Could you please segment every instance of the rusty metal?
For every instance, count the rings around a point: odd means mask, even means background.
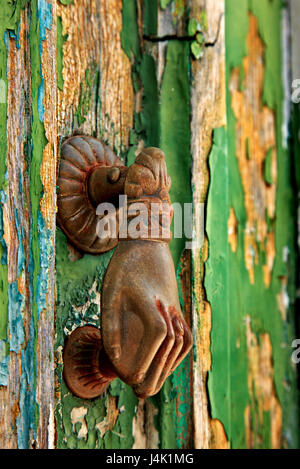
[[[163,152],[156,148],[145,148],[137,157],[135,163],[128,168],[124,168],[116,157],[111,158],[111,165],[95,165],[86,170],[85,183],[85,203],[95,210],[95,205],[102,201],[114,200],[122,193],[128,197],[127,218],[129,224],[132,219],[130,208],[136,203],[143,203],[146,211],[145,226],[141,226],[144,236],[136,239],[129,232],[125,237],[117,239],[107,239],[103,251],[117,245],[104,278],[101,300],[101,324],[102,338],[99,330],[88,326],[75,330],[68,339],[64,356],[64,374],[67,384],[73,393],[81,397],[95,397],[103,392],[111,380],[118,376],[126,383],[132,386],[136,395],[143,398],[156,394],[161,388],[164,382],[188,353],[192,345],[192,334],[182,314],[180,306],[174,265],[168,244],[171,240],[170,223],[172,214],[169,195],[171,182],[168,176]],[[68,186],[72,201],[76,191],[72,193],[70,180],[74,181],[73,154],[74,141],[67,140],[67,147],[63,148],[64,162],[68,162]],[[86,238],[82,244],[77,231],[71,240],[81,246],[86,245]],[[64,213],[59,215],[64,224],[63,228],[66,233],[66,221],[70,220],[68,213]],[[60,184],[65,184],[65,164],[60,172]],[[158,211],[154,217],[151,212],[153,201],[158,205]],[[168,225],[162,221],[162,215],[169,211]],[[60,193],[60,201],[64,200],[64,196],[67,192],[65,186]],[[84,150],[77,140],[76,148],[82,154]],[[91,232],[92,224],[81,222]],[[73,218],[77,209],[71,204]],[[91,252],[91,245],[88,245],[86,251]],[[157,235],[151,237],[154,228]],[[80,137],[86,142],[87,137]]]
[[[64,350],[63,358],[64,362],[64,379],[71,392],[78,397],[86,399],[91,399],[99,396],[106,390],[109,384],[117,375],[112,369],[103,347],[100,330],[93,326],[84,326],[76,329],[71,334],[67,340]]]
[[[99,218],[96,212],[97,205],[104,201],[109,202],[118,195],[118,191],[124,192],[125,174],[127,170],[120,159],[114,154],[110,148],[95,138],[87,136],[74,136],[67,139],[61,147],[61,157],[58,181],[59,189],[57,203],[58,208],[57,219],[58,224],[72,244],[79,250],[93,254],[99,254],[113,248],[119,241],[115,238],[100,238],[97,234],[96,228]],[[116,185],[113,181],[113,174],[120,169],[120,178]],[[94,174],[99,177],[98,184]]]

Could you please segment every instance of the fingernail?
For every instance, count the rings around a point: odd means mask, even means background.
[[[111,346],[111,351],[112,359],[114,360],[118,360],[120,358],[121,352],[120,347],[118,346],[113,346],[112,348]]]
[[[134,382],[137,383],[141,383],[144,379],[145,374],[143,373],[139,373],[135,375],[134,378]]]

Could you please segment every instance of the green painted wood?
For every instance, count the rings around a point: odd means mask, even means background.
[[[212,150],[209,160],[211,178],[207,210],[207,233],[210,247],[205,280],[207,295],[212,307],[212,369],[208,382],[212,416],[221,420],[233,448],[247,448],[246,430],[251,426],[254,432],[252,446],[259,448],[272,448],[270,410],[264,413],[263,420],[259,421],[259,408],[261,396],[257,395],[257,390],[252,390],[255,398],[251,398],[248,380],[250,371],[247,347],[247,321],[250,321],[252,331],[259,343],[263,334],[269,334],[272,346],[272,359],[274,390],[282,410],[282,431],[281,446],[286,447],[297,447],[299,435],[297,396],[297,380],[295,367],[291,361],[291,344],[296,335],[295,328],[295,290],[294,286],[295,264],[295,224],[290,149],[284,147],[282,136],[283,114],[283,99],[281,33],[281,2],[255,1],[244,2],[238,5],[234,0],[226,2],[226,50],[227,106],[228,128],[216,131]],[[278,175],[276,198],[276,217],[269,221],[269,228],[275,232],[275,260],[269,289],[264,283],[262,266],[265,262],[265,253],[259,249],[259,259],[255,269],[255,283],[251,286],[245,265],[244,252],[246,221],[245,197],[236,152],[236,120],[232,108],[232,96],[228,85],[234,67],[242,67],[243,58],[248,54],[246,39],[249,28],[249,17],[252,13],[258,21],[259,33],[265,48],[264,57],[265,73],[261,103],[274,110],[276,118],[276,142]],[[227,221],[232,207],[238,222],[238,250],[233,254],[227,239]],[[288,309],[286,320],[281,317],[277,300],[282,290],[282,278],[287,278]],[[250,404],[250,422],[245,422],[245,409]]]
[[[191,175],[193,168],[191,153],[191,100],[193,83],[192,66],[212,45],[203,42],[209,24],[205,4],[178,0],[151,1],[115,0],[114,7],[122,7],[121,48],[130,60],[133,88],[132,123],[129,141],[125,144],[119,128],[105,127],[102,112],[108,98],[101,89],[103,78],[101,56],[81,22],[82,7],[97,19],[90,27],[103,48],[109,45],[109,35],[104,39],[104,27],[99,14],[101,3],[75,0],[7,1],[0,7],[0,79],[4,81],[7,101],[0,104],[0,239],[0,412],[5,432],[0,433],[0,447],[53,447],[56,426],[56,448],[130,448],[135,447],[192,448],[195,444],[195,433],[202,425],[195,413],[193,398],[200,393],[193,380],[196,348],[167,381],[160,393],[144,402],[138,401],[131,389],[119,380],[113,382],[105,395],[92,401],[82,400],[71,395],[62,378],[62,352],[67,335],[76,327],[86,324],[100,325],[100,297],[102,283],[112,252],[99,256],[82,255],[69,246],[63,232],[54,229],[54,213],[50,224],[42,203],[44,193],[55,193],[55,182],[45,183],[45,167],[55,171],[57,127],[60,141],[70,133],[88,133],[107,140],[129,165],[133,162],[136,150],[141,144],[159,146],[165,151],[168,168],[172,181],[171,197],[173,202],[187,203],[192,200]],[[286,148],[282,137],[283,105],[281,22],[282,3],[278,0],[227,0],[226,5],[226,101],[227,125],[214,130],[209,160],[209,187],[206,208],[207,262],[202,251],[205,296],[211,308],[211,367],[202,411],[209,416],[207,444],[211,448],[219,441],[213,429],[218,421],[231,448],[257,447],[268,448],[275,444],[285,447],[297,447],[299,437],[297,380],[295,368],[291,362],[291,343],[299,331],[296,315],[296,259],[295,187],[299,188],[299,130],[298,107],[294,108],[290,146]],[[259,35],[264,45],[264,80],[261,101],[276,115],[277,186],[275,216],[266,218],[268,231],[275,234],[275,257],[269,288],[264,283],[263,270],[266,260],[265,250],[260,247],[254,271],[255,284],[251,284],[244,257],[246,220],[245,195],[237,155],[236,121],[229,84],[234,69],[238,67],[243,78],[243,61],[249,52],[246,41],[250,23],[250,13],[257,19]],[[191,253],[185,249],[185,239],[174,239],[170,245],[176,268],[181,305],[187,320],[191,323],[192,283],[203,281],[191,277]],[[19,55],[15,62],[25,69],[15,75],[19,88],[16,101],[21,107],[22,129],[13,123],[12,76],[12,60],[19,49]],[[65,71],[73,50],[79,50],[84,68],[79,86],[70,85]],[[254,366],[258,357],[267,361],[257,377],[268,386],[276,416],[259,393]],[[232,208],[237,220],[237,249],[234,253],[228,239],[228,223]],[[273,185],[272,156],[268,151],[265,158],[264,175],[266,184]],[[51,121],[48,112],[64,99],[65,110],[54,111],[57,118]],[[45,153],[51,132],[53,159],[45,164]],[[80,42],[71,28],[74,17],[82,29]],[[54,332],[54,282],[56,278],[55,357],[53,353]],[[11,216],[14,236],[7,236],[8,212]],[[7,177],[19,166],[18,179],[12,183]],[[281,300],[283,293],[290,306],[282,312]],[[190,17],[197,5],[202,10],[198,18]],[[45,44],[55,53],[44,56]],[[54,247],[56,238],[56,273],[54,273]],[[57,400],[54,425],[54,389]],[[52,209],[56,201],[52,198],[47,207]],[[55,382],[53,377],[54,360],[56,367]],[[68,49],[68,39],[75,48]]]
[[[50,49],[53,45],[50,38],[46,38],[46,30],[54,31],[52,9],[54,2],[18,0],[14,2],[5,1],[1,4],[0,23],[0,78],[5,84],[5,100],[0,105],[0,131],[1,161],[0,166],[1,208],[0,319],[0,409],[1,419],[0,446],[6,448],[37,448],[54,447],[54,380],[53,367],[54,289],[54,206],[47,202],[48,219],[40,203],[44,193],[54,195],[56,187],[45,187],[42,180],[45,150],[49,125],[45,117],[49,108],[44,104],[45,86],[45,64],[50,67],[55,65],[49,56],[44,56],[45,63],[41,62],[46,40]],[[55,143],[49,153],[53,159],[52,169],[55,173]],[[52,96],[55,110],[56,90],[54,85]]]

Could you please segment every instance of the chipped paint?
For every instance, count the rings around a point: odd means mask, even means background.
[[[96,0],[76,0],[67,6],[57,3],[57,14],[60,19],[61,31],[63,40],[59,44],[63,49],[58,49],[57,54],[61,63],[61,72],[63,83],[63,90],[58,89],[58,127],[61,132],[70,133],[73,122],[73,116],[79,107],[81,83],[84,83],[86,72],[92,63],[99,63],[100,59],[100,48],[101,40],[100,31],[97,25],[97,4]],[[92,133],[91,129],[87,129],[87,133]]]
[[[75,434],[75,428],[78,423],[81,425],[79,430],[78,433],[78,439],[84,438],[86,441],[88,432],[85,416],[86,416],[88,411],[89,410],[84,407],[74,407],[71,411],[70,418],[71,416],[71,421],[73,426],[72,429]]]
[[[249,369],[248,376],[248,385],[251,402],[245,409],[246,440],[248,448],[269,447],[276,449],[281,449],[282,429],[282,410],[277,398],[273,377],[274,375],[272,352],[272,346],[269,334],[260,334],[258,338],[251,329],[251,322],[249,317],[247,317],[247,326],[246,330],[247,338],[248,362]],[[264,437],[262,433],[266,426],[266,413],[269,413],[270,425],[270,441],[264,441]]]
[[[245,262],[249,275],[250,282],[253,284],[255,280],[254,269],[259,262],[259,251],[267,251],[267,262],[264,266],[264,275],[266,287],[270,285],[274,256],[274,232],[269,230],[267,217],[272,220],[275,215],[275,211],[277,180],[275,114],[269,107],[261,104],[261,98],[264,82],[264,52],[265,48],[259,35],[257,19],[250,14],[249,23],[249,32],[247,37],[248,55],[243,60],[242,68],[235,68],[232,72],[230,82],[231,104],[236,120],[236,151],[244,192],[244,200],[247,217],[245,232]],[[271,168],[270,172],[271,178],[266,182],[263,176],[266,159],[269,151],[271,155]]]
[[[102,44],[101,51],[100,74],[100,92],[101,100],[99,130],[102,138],[112,147],[116,149],[118,153],[124,149],[128,148],[130,131],[133,126],[134,98],[131,74],[131,61],[122,48],[121,42],[122,20],[122,0],[100,1],[100,33]]]
[[[288,278],[284,276],[280,278],[281,284],[281,290],[276,296],[278,308],[280,311],[283,322],[287,320],[287,313],[290,305],[290,301],[288,293],[288,284],[287,286]]]
[[[96,428],[100,433],[100,437],[103,438],[106,432],[107,432],[113,429],[115,425],[120,411],[117,407],[117,398],[112,396],[108,396],[107,399],[107,411],[106,415],[102,421],[96,424]]]
[[[201,60],[193,60],[192,65],[192,72],[193,84],[191,90],[192,113],[191,124],[191,150],[193,162],[192,181],[194,211],[193,215],[194,235],[195,241],[201,240],[206,228],[201,223],[201,204],[206,203],[209,183],[209,172],[208,163],[210,156],[220,148],[223,153],[223,149],[226,145],[224,136],[220,130],[226,123],[225,90],[225,71],[224,2],[220,1],[215,4],[207,1],[200,4],[192,3],[190,17],[200,19],[205,14],[207,29],[207,37],[217,37],[216,47],[206,48]],[[205,237],[204,243],[202,247],[194,249],[192,253],[193,273],[193,314],[192,319],[194,339],[193,385],[194,441],[195,448],[205,449],[210,447],[211,437],[211,418],[215,416],[209,411],[211,397],[207,391],[207,383],[208,375],[211,365],[211,328],[213,324],[211,314],[212,296],[204,284],[207,274],[206,262],[209,254],[214,248],[209,237]],[[215,212],[211,207],[206,209],[209,216]],[[223,378],[224,393],[226,393],[227,380]],[[215,282],[217,291],[221,289],[220,282]],[[223,136],[214,142],[214,134]],[[220,229],[220,221],[218,220],[217,224]],[[223,194],[223,202],[227,194]],[[216,33],[220,24],[219,34]],[[222,160],[222,166],[226,162]],[[226,334],[226,329],[222,332]]]
[[[44,372],[41,378],[37,370],[37,365],[40,355],[47,370],[47,359],[51,360],[51,335],[47,327],[52,318],[48,311],[49,322],[45,321],[45,328],[39,329],[37,304],[41,308],[48,304],[47,296],[49,289],[48,278],[54,277],[48,266],[53,259],[41,244],[42,228],[42,217],[38,221],[40,197],[42,190],[39,171],[44,141],[43,122],[45,116],[43,105],[44,92],[48,92],[47,79],[42,73],[40,55],[43,43],[46,39],[46,31],[52,27],[52,1],[41,0],[32,2],[22,1],[14,2],[10,21],[7,27],[13,31],[5,36],[7,59],[7,132],[6,136],[7,158],[1,159],[7,166],[6,195],[3,199],[3,229],[5,242],[7,249],[7,278],[8,294],[7,321],[8,343],[1,345],[8,355],[3,359],[9,377],[2,377],[7,387],[0,390],[0,418],[8,434],[0,436],[0,445],[11,448],[47,447],[48,420],[44,416],[44,408],[47,414],[51,397],[51,378]],[[37,388],[42,378],[44,394],[38,402]],[[47,339],[47,347],[44,346],[44,338],[40,345],[36,336],[42,332]],[[54,245],[54,237],[48,233],[47,246]],[[40,417],[44,425],[41,431],[37,431]],[[8,425],[9,418],[13,423],[12,427]],[[44,400],[47,404],[42,410]],[[53,214],[52,227],[53,231],[54,210]],[[42,256],[40,263],[40,248]],[[51,305],[53,314],[53,300]]]
[[[289,346],[295,334],[293,297],[294,293],[293,281],[294,269],[291,259],[294,248],[294,231],[289,153],[282,142],[283,102],[283,92],[280,81],[276,77],[281,77],[281,13],[282,5],[280,1],[264,2],[253,0],[236,5],[235,0],[227,0],[226,5],[226,77],[229,91],[227,95],[227,114],[228,124],[225,133],[228,150],[219,144],[210,157],[210,179],[207,234],[210,244],[209,255],[205,273],[206,292],[212,308],[212,324],[211,339],[212,369],[209,374],[208,385],[212,417],[221,421],[232,448],[246,448],[249,444],[264,448],[281,447],[297,447],[298,422],[296,378],[290,358]],[[234,85],[234,96],[256,104],[253,109],[261,116],[266,106],[273,128],[264,135],[256,128],[256,137],[251,137],[259,146],[273,134],[274,147],[265,146],[262,154],[264,160],[258,180],[254,182],[254,188],[262,186],[262,190],[253,190],[252,208],[257,215],[263,206],[265,236],[262,245],[255,230],[253,254],[257,263],[253,265],[254,284],[250,283],[249,271],[246,267],[245,252],[248,218],[246,196],[252,193],[253,180],[245,178],[245,174],[249,174],[252,160],[256,157],[247,141],[241,146],[241,139],[236,129],[241,129],[245,118],[241,108],[232,108],[233,94],[229,87],[236,73],[239,79]],[[268,364],[272,376],[273,410],[261,413],[260,406],[249,388],[249,367],[246,317],[251,318],[251,333],[255,335],[259,349],[262,335],[266,343],[263,350],[268,350]],[[236,252],[232,250],[228,238],[228,222],[231,207],[238,222]],[[283,278],[287,279],[288,304],[283,298]],[[276,199],[271,190],[268,198],[265,190],[276,184]],[[245,75],[256,76],[248,86]],[[282,415],[281,439],[278,437],[280,425],[280,411]],[[243,148],[243,174],[239,156]],[[265,385],[270,387],[270,378],[265,376]],[[284,302],[289,307],[283,312]],[[265,201],[264,205],[257,204],[261,200]],[[252,44],[248,44],[251,33]],[[261,389],[264,384],[261,376]],[[222,381],[222,394],[219,386]],[[218,226],[217,233],[213,226]],[[282,256],[286,250],[289,254]]]
[[[227,224],[228,230],[228,243],[230,244],[232,252],[236,252],[237,250],[238,236],[237,237],[238,231],[238,221],[237,219],[233,208],[231,208]]]

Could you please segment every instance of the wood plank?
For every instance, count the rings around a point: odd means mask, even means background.
[[[2,168],[6,168],[6,184],[2,188],[4,244],[2,263],[7,262],[7,277],[1,278],[8,286],[8,315],[6,319],[2,310],[1,364],[0,417],[1,424],[0,443],[1,448],[45,448],[54,446],[54,362],[53,358],[54,278],[54,258],[56,202],[55,190],[56,172],[56,30],[52,20],[52,12],[55,18],[55,2],[33,2],[29,5],[19,1],[14,14],[9,14],[12,7],[7,3],[2,27],[5,43],[2,54],[2,61],[7,60],[7,125],[1,139],[6,142],[6,151],[1,152]],[[7,18],[14,18],[13,26]]]
[[[193,83],[191,100],[192,104],[191,134],[191,147],[193,162],[192,176],[194,209],[195,245],[200,245],[193,250],[193,274],[194,278],[193,305],[193,321],[195,345],[193,371],[194,413],[194,440],[195,448],[205,449],[210,447],[212,438],[225,439],[224,446],[227,446],[226,438],[221,424],[212,426],[209,410],[209,398],[207,394],[207,382],[208,372],[211,368],[210,334],[211,328],[211,309],[203,284],[205,272],[203,263],[207,260],[208,240],[204,239],[203,212],[206,200],[209,181],[208,159],[213,143],[213,133],[216,128],[220,128],[226,124],[225,93],[225,39],[224,35],[225,21],[225,4],[223,0],[213,2],[207,1],[192,2],[191,9],[191,17],[201,25],[205,44],[212,44],[203,48],[203,54],[201,58],[192,62]],[[221,433],[221,437],[213,434],[214,429]],[[205,241],[201,247],[201,240]]]

